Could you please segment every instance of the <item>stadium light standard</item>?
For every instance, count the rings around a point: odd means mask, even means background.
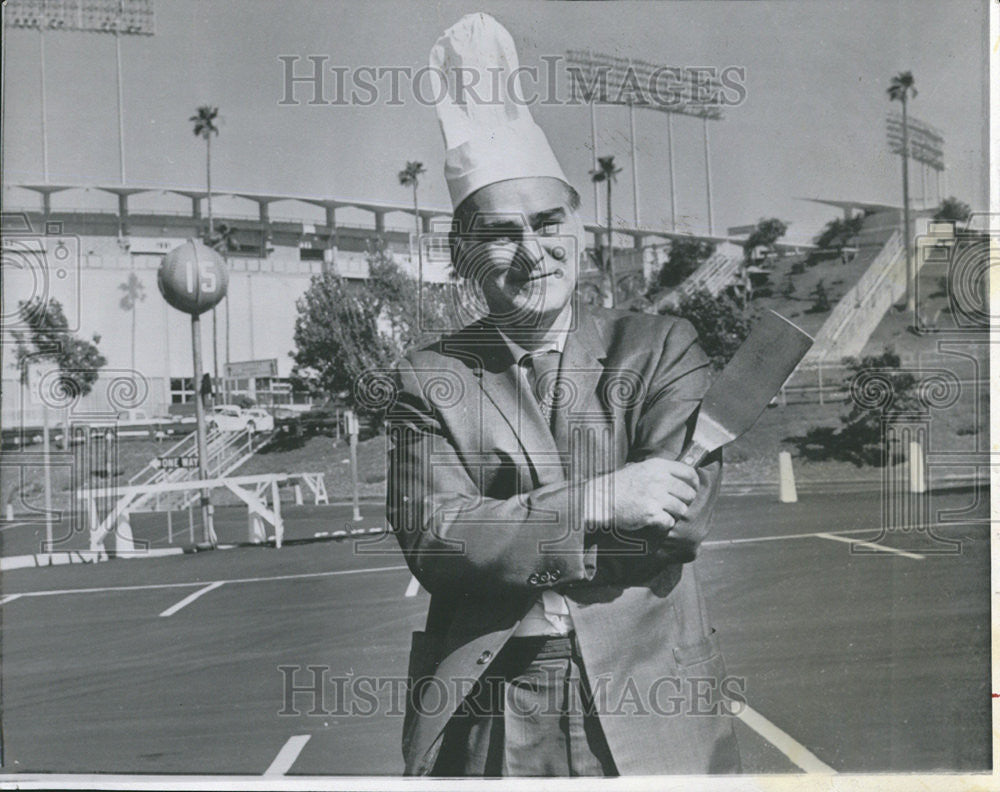
[[[706,208],[709,233],[714,233],[708,122],[722,120],[723,114],[717,97],[725,92],[718,78],[697,71],[659,65],[642,60],[595,53],[589,50],[567,50],[566,61],[571,81],[571,97],[585,101],[589,105],[591,128],[591,170],[597,170],[596,117],[596,103],[627,106],[629,114],[629,135],[632,160],[633,196],[636,224],[640,222],[634,112],[636,108],[660,111],[667,115],[667,138],[670,178],[671,228],[676,230],[676,188],[674,168],[672,116],[678,114],[701,119],[703,124],[703,143],[705,156]],[[600,223],[598,190],[594,185],[595,223]],[[671,78],[666,87],[660,85],[666,74]],[[647,96],[642,93],[644,87],[649,89]]]
[[[189,239],[165,255],[158,273],[158,286],[165,300],[173,307],[191,316],[193,369],[193,382],[195,393],[196,427],[199,478],[203,481],[208,478],[208,458],[205,413],[201,390],[203,373],[201,336],[199,316],[217,305],[226,295],[228,284],[228,273],[219,254],[199,241]],[[208,489],[202,489],[200,494],[205,542],[214,547],[217,543]]]
[[[910,265],[907,272],[908,292],[914,292],[909,288],[916,280],[916,262],[912,254],[912,232],[910,226],[908,171],[910,160],[935,171],[940,183],[941,174],[945,172],[944,155],[944,136],[938,129],[910,115],[902,95],[903,87],[895,89],[897,79],[902,80],[908,73],[895,77],[889,92],[892,97],[894,89],[900,93],[899,101],[903,104],[903,113],[898,115],[893,113],[888,114],[886,120],[887,138],[890,151],[902,157],[904,180],[904,228]],[[915,299],[908,296],[907,307],[912,311],[915,306]],[[910,75],[909,93],[915,96],[915,90],[912,86],[912,75]],[[922,188],[922,197],[926,205],[926,188]]]
[[[913,268],[913,259],[911,251],[911,223],[909,201],[908,166],[909,154],[909,146],[907,116],[907,102],[910,95],[916,96],[917,92],[912,73],[908,71],[894,76],[887,91],[891,101],[900,101],[902,108],[902,153],[904,244],[906,263],[907,310],[912,316],[915,311],[915,274]]]
[[[38,29],[39,35],[41,110],[41,140],[44,182],[48,182],[48,157],[46,103],[45,49],[44,33],[46,29],[55,31],[112,33],[115,38],[119,161],[121,183],[125,184],[124,123],[122,60],[120,39],[122,35],[154,35],[153,0],[61,0],[54,2],[43,0],[5,0],[4,26],[14,28]]]

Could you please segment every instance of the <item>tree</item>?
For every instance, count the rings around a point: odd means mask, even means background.
[[[765,246],[770,250],[774,250],[774,243],[787,232],[788,225],[778,218],[761,218],[754,229],[743,244],[745,259],[749,260],[753,251],[760,246]]]
[[[841,250],[851,242],[861,231],[864,221],[864,215],[858,214],[848,218],[837,217],[828,222],[823,229],[814,239],[815,244],[822,250]]]
[[[205,238],[205,243],[211,246],[211,241],[215,235],[213,221],[211,177],[211,136],[220,134],[215,122],[218,116],[218,108],[208,105],[198,106],[196,114],[188,118],[193,124],[193,132],[195,136],[202,137],[206,143],[206,172],[208,229]],[[217,321],[216,308],[212,307],[213,368],[214,377],[218,378],[219,374],[218,364]]]
[[[967,221],[972,214],[970,206],[953,196],[943,199],[933,217],[934,220],[941,221],[953,221],[957,223],[963,223]]]
[[[119,285],[119,290],[124,293],[119,303],[120,309],[131,312],[131,336],[130,365],[132,372],[135,372],[136,314],[136,306],[138,302],[145,300],[144,286],[136,274],[132,271],[125,282]]]
[[[198,106],[196,114],[188,118],[193,125],[193,134],[204,139],[206,143],[206,172],[208,227],[208,239],[214,235],[212,205],[211,169],[211,136],[220,134],[215,122],[218,116],[218,108],[208,105]]]
[[[746,309],[730,296],[725,294],[714,296],[706,290],[700,290],[684,297],[673,313],[691,322],[697,332],[699,343],[710,359],[715,370],[723,368],[749,334],[752,323],[752,318]]]
[[[814,299],[813,305],[806,310],[807,313],[824,313],[830,310],[831,305],[827,291],[825,287],[823,279],[820,279],[810,294]]]
[[[817,460],[838,459],[851,462],[857,466],[887,464],[902,458],[901,450],[888,447],[884,429],[885,418],[921,411],[921,404],[917,378],[912,374],[900,370],[901,360],[891,347],[886,347],[881,354],[857,358],[851,357],[844,360],[848,373],[844,383],[848,392],[845,403],[850,405],[849,413],[840,417],[840,427],[821,426],[810,428],[803,436],[788,438],[798,445],[799,452],[804,458]]]
[[[27,389],[29,378],[28,368],[32,363],[43,362],[54,364],[58,372],[56,381],[50,390],[74,398],[81,398],[90,392],[99,375],[99,370],[108,362],[98,349],[101,336],[94,334],[90,342],[72,335],[61,303],[55,299],[34,298],[28,301],[20,300],[17,308],[26,330],[12,330],[15,346],[15,357],[20,374],[22,389]],[[67,399],[63,420],[63,448],[68,447],[70,399]]]
[[[309,288],[297,302],[298,313],[294,331],[295,350],[291,353],[295,363],[293,376],[307,379],[329,395],[344,394],[346,400],[356,411],[377,421],[381,421],[383,411],[359,394],[364,375],[391,369],[407,348],[425,340],[420,317],[432,319],[426,326],[433,326],[444,306],[433,303],[426,291],[421,298],[415,279],[406,274],[380,244],[368,253],[369,277],[367,281],[350,283],[333,269],[313,277]]]
[[[691,237],[689,238],[676,238],[671,241],[667,262],[663,265],[657,277],[657,285],[662,288],[672,288],[678,286],[715,252],[716,248],[715,243]]]
[[[914,78],[910,70],[898,74],[892,78],[887,93],[891,101],[900,101],[902,109],[903,148],[902,153],[904,238],[906,261],[907,302],[907,309],[912,316],[915,310],[915,297],[913,259],[911,251],[911,228],[909,202],[908,165],[909,153],[907,103],[910,96],[917,97]]]
[[[239,250],[240,246],[236,237],[237,229],[229,224],[222,222],[215,227],[215,233],[208,241],[209,246],[221,254],[228,267],[228,254]],[[225,315],[225,364],[229,364],[231,360],[230,355],[230,312],[227,301]],[[216,341],[213,324],[213,343]],[[215,308],[213,308],[213,323],[215,316]],[[214,367],[218,369],[217,360]]]
[[[415,225],[418,255],[418,261],[422,264],[422,252],[420,248],[419,239],[421,232],[421,220],[419,212],[418,191],[420,176],[426,172],[423,163],[416,161],[407,161],[405,168],[398,172],[398,179],[401,186],[412,186]]]
[[[617,174],[621,172],[621,168],[616,167],[613,156],[598,157],[598,168],[589,172],[593,183],[606,183],[607,248],[607,258],[605,266],[611,282],[611,303],[613,308],[616,300],[617,287],[614,268],[612,194],[612,186],[616,179]]]

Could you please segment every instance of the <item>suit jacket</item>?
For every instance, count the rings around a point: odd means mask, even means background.
[[[622,774],[737,772],[740,765],[730,710],[723,700],[725,669],[691,562],[707,531],[721,476],[721,453],[699,466],[699,495],[666,540],[654,533],[584,532],[581,522],[585,480],[655,455],[677,459],[692,431],[697,409],[709,382],[709,365],[692,326],[683,319],[580,307],[564,350],[560,374],[561,390],[555,430],[549,428],[506,343],[495,328],[481,321],[407,356],[396,371],[396,399],[387,416],[391,441],[387,512],[410,569],[432,596],[425,629],[412,635],[407,711],[402,732],[406,774],[431,773],[446,722],[546,586],[567,596],[587,677],[614,761]],[[737,684],[729,701],[741,700]]]

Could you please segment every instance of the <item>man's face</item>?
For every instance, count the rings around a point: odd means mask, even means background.
[[[576,284],[580,252],[583,248],[583,226],[578,214],[571,206],[569,189],[563,182],[550,176],[506,180],[486,186],[471,195],[461,206],[465,231],[458,244],[465,275],[475,279],[481,288],[492,317],[500,324],[530,328],[544,326],[557,317],[569,302]]]

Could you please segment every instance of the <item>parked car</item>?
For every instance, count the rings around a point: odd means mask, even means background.
[[[248,430],[252,433],[257,432],[272,432],[274,428],[274,419],[266,410],[259,408],[242,408],[235,405],[216,405],[207,418],[208,425],[224,432],[236,432]]]

